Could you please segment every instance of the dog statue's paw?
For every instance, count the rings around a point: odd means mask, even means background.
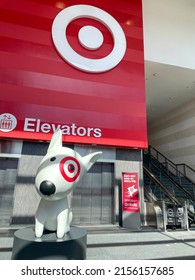
[[[57,238],[63,238],[65,234],[69,232],[70,230],[70,225],[66,225],[66,227],[62,229],[62,228],[57,230]]]

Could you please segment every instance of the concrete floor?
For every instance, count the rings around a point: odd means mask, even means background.
[[[165,232],[161,232],[151,228],[144,228],[139,231],[133,231],[114,226],[105,227],[101,227],[87,228],[87,260],[148,260],[152,259],[161,260],[169,260],[171,259],[178,260],[182,259],[195,260],[195,229],[190,229],[189,231],[177,230],[170,230]],[[0,228],[0,260],[11,260],[13,241],[13,234],[16,229],[6,229]]]

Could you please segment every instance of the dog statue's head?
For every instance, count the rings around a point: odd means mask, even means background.
[[[83,157],[79,155],[76,151],[62,146],[62,134],[61,130],[57,130],[53,135],[48,149],[47,153],[41,162],[37,171],[35,181],[35,185],[38,192],[41,197],[47,200],[53,201],[60,199],[64,197],[74,189],[82,177],[84,173],[88,171],[98,159],[101,156],[102,152],[97,152],[89,154]]]

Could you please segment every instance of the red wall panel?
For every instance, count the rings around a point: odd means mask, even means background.
[[[108,145],[145,148],[147,145],[146,110],[144,75],[143,34],[142,17],[142,0],[122,0],[103,1],[91,0],[77,1],[71,0],[67,1],[25,0],[0,1],[0,39],[1,43],[0,54],[0,137],[42,140],[49,140],[54,129],[61,127],[64,135],[64,141],[80,143],[90,143]],[[55,47],[52,38],[51,30],[54,19],[61,10],[59,6],[63,8],[78,4],[82,4],[95,6],[105,11],[115,18],[122,28],[126,36],[127,47],[124,57],[116,67],[104,73],[88,73],[77,69],[70,65],[60,56]],[[96,20],[87,18],[81,18],[69,23],[66,35],[73,49],[83,56],[93,59],[107,56],[111,52],[114,43],[109,30],[101,23]],[[80,46],[77,37],[79,29],[83,26],[92,24],[104,34],[104,43],[98,50],[90,51]],[[14,120],[12,116],[18,121],[12,127]]]

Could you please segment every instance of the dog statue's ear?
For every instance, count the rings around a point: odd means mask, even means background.
[[[94,152],[96,153],[92,153],[88,155],[87,155],[82,158],[82,162],[86,170],[86,171],[90,171],[89,170],[93,165],[99,158],[102,154],[102,152]]]
[[[57,148],[61,148],[62,146],[62,131],[59,129],[55,131],[50,142],[47,152],[48,153],[52,150]]]

